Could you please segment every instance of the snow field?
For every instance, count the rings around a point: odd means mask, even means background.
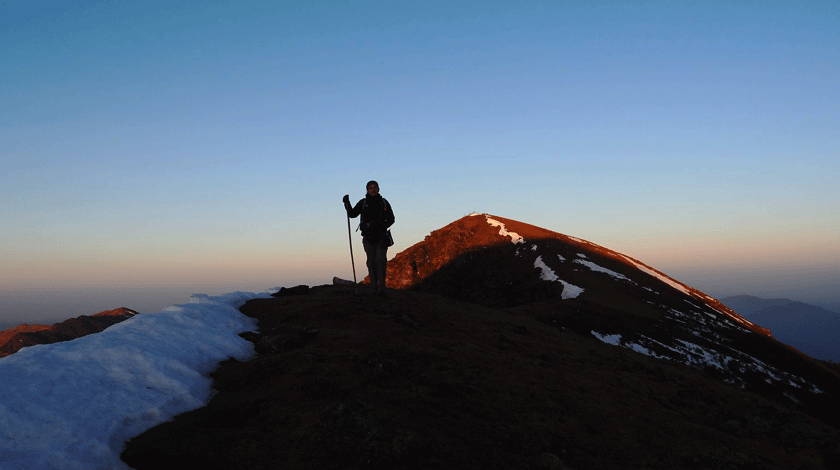
[[[243,360],[253,355],[252,344],[237,335],[242,332],[256,330],[253,321],[239,312],[237,308],[250,299],[270,295],[236,292],[219,296],[194,295],[189,304],[168,307],[158,313],[138,315],[98,333],[67,342],[29,347],[0,360],[0,435],[0,469],[128,469],[119,457],[126,440],[181,413],[203,406],[212,396],[211,380],[207,375],[223,360],[232,357]]]

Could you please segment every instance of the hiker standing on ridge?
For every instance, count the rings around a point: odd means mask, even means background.
[[[387,258],[387,248],[393,244],[388,228],[396,221],[390,203],[379,194],[379,184],[375,181],[369,181],[366,186],[367,194],[352,208],[350,204],[349,195],[344,195],[343,200],[348,217],[353,218],[361,215],[361,221],[360,226],[363,239],[363,244],[367,257],[367,264],[371,286],[380,295],[385,295]]]

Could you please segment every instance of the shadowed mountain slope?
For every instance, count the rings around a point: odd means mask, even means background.
[[[778,394],[794,397],[811,396],[819,387],[800,376],[795,354],[779,353],[793,361],[782,368],[766,344],[778,344],[774,341],[765,341],[770,331],[752,323],[711,297],[679,282],[635,259],[589,242],[509,219],[484,214],[465,217],[431,233],[425,240],[396,255],[389,265],[389,286],[443,294],[458,299],[493,307],[522,307],[542,302],[547,304],[543,310],[564,313],[564,323],[579,319],[575,326],[581,334],[590,334],[604,341],[655,357],[677,361],[709,371],[732,383],[763,388],[770,382]]]
[[[102,312],[89,316],[85,315],[73,318],[51,325],[34,325],[22,324],[0,333],[0,357],[4,357],[12,354],[25,347],[41,344],[49,344],[67,341],[102,331],[111,326],[132,317],[139,313],[123,307]]]
[[[477,215],[458,220],[396,256],[389,264],[389,290],[386,298],[355,293],[352,286],[319,286],[307,294],[252,300],[240,309],[259,321],[259,333],[243,335],[255,343],[256,357],[246,362],[226,361],[213,375],[218,393],[205,407],[177,417],[129,441],[122,459],[136,469],[188,464],[204,468],[385,469],[600,469],[653,468],[730,469],[826,469],[840,466],[840,416],[836,413],[840,376],[836,371],[774,340],[767,333],[704,294],[682,284],[633,259],[587,242],[495,216]]]

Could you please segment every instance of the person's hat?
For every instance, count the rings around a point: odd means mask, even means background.
[[[367,190],[372,184],[377,186],[378,187],[379,187],[378,183],[374,180],[371,180],[366,184],[365,189]]]

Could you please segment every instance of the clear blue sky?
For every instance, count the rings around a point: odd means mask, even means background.
[[[442,226],[472,211],[492,213],[582,238],[630,255],[714,296],[742,293],[815,299],[840,291],[840,3],[833,1],[653,2],[263,1],[215,2],[143,1],[8,1],[0,9],[0,314],[93,299],[108,307],[184,302],[183,292],[226,292],[352,277],[342,196],[363,197],[365,181],[376,178],[398,217],[390,257]],[[357,258],[361,258],[360,238],[354,234]]]

